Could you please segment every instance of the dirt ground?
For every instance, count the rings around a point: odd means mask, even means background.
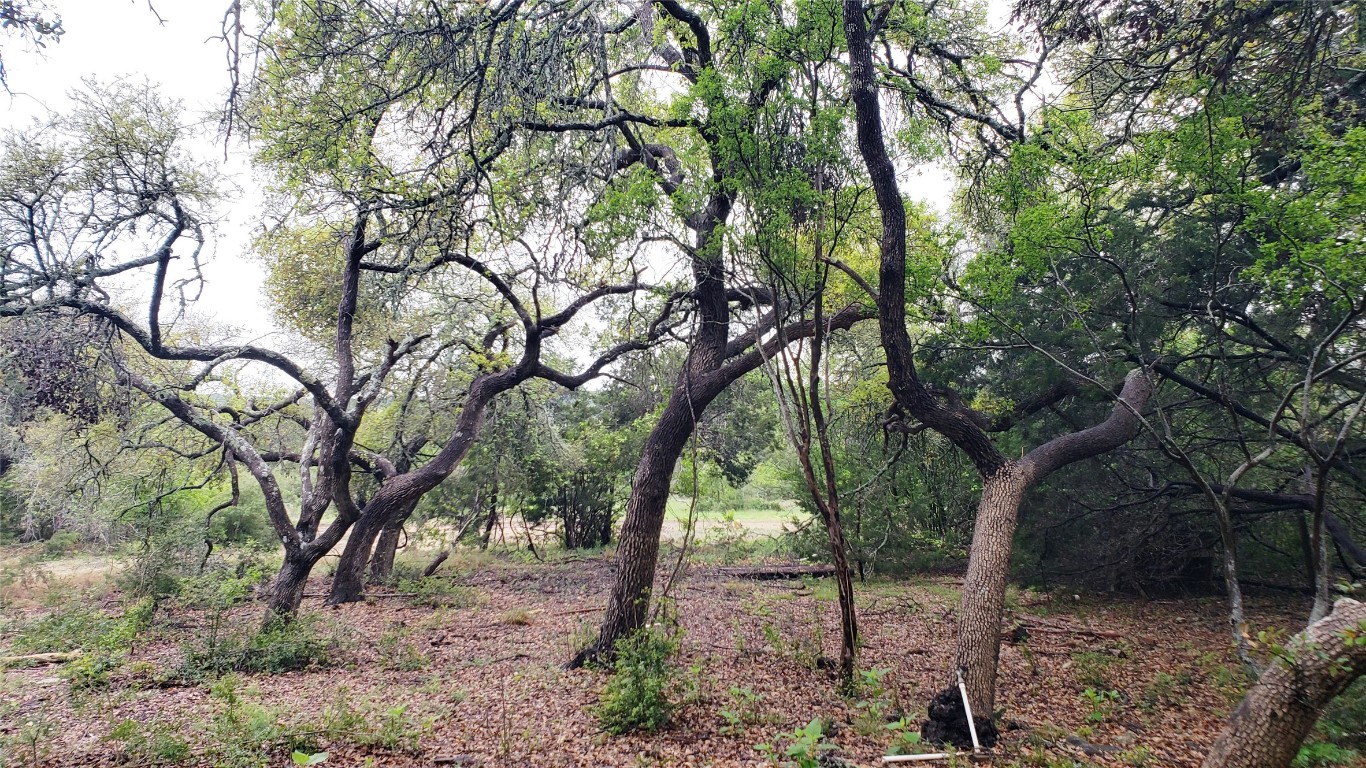
[[[838,612],[831,585],[813,581],[738,581],[699,565],[673,590],[683,631],[679,663],[683,703],[666,729],[654,735],[608,736],[591,713],[608,674],[560,667],[598,620],[614,566],[608,557],[525,564],[485,559],[476,566],[460,565],[448,576],[462,596],[457,606],[430,607],[383,589],[367,602],[332,608],[321,606],[322,580],[312,585],[305,606],[338,641],[334,666],[273,675],[242,675],[239,697],[277,710],[282,721],[306,722],[343,698],[377,713],[404,706],[415,732],[408,748],[363,747],[319,736],[317,747],[329,753],[325,766],[773,766],[757,745],[787,743],[779,737],[819,717],[834,754],[855,765],[877,765],[895,735],[883,723],[898,716],[919,722],[927,700],[942,686],[949,665],[958,579],[949,576],[860,584],[861,668],[876,671],[862,694],[842,697],[816,658],[838,652]],[[1031,625],[1027,641],[1002,646],[1000,685],[1002,744],[985,765],[1083,765],[1196,766],[1244,684],[1228,647],[1223,603],[1216,599],[1158,602],[1025,592],[1014,599],[1013,613]],[[208,613],[169,606],[138,641],[107,689],[75,695],[53,667],[8,670],[0,689],[0,734],[10,741],[37,718],[50,725],[33,752],[42,766],[130,765],[111,731],[123,721],[179,732],[193,751],[186,764],[214,765],[209,730],[225,704],[203,684],[167,683],[157,672],[178,666],[185,642],[210,630]],[[1249,612],[1258,622],[1292,628],[1305,607],[1254,597]],[[259,607],[249,604],[230,611],[229,621],[244,628],[259,620]],[[9,762],[25,766],[34,761],[12,748]],[[282,750],[267,764],[289,765],[289,755]]]

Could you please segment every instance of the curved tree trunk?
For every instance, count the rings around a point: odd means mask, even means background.
[[[1027,479],[1017,465],[1009,463],[985,479],[975,524],[967,572],[963,586],[957,622],[955,665],[963,674],[977,723],[978,734],[984,744],[994,743],[993,715],[995,686],[999,656],[999,636],[1011,554],[1020,505],[1028,488]],[[948,732],[946,724],[932,717],[926,724],[924,737],[933,743],[971,741],[966,733]],[[947,683],[957,698],[957,678],[955,673]]]
[[[262,625],[268,627],[273,624],[292,621],[296,615],[302,599],[307,580],[312,568],[322,555],[312,548],[288,549],[280,570],[265,590],[265,598],[267,606]]]
[[[1234,712],[1203,763],[1204,768],[1283,768],[1291,764],[1304,740],[1327,704],[1366,671],[1366,604],[1343,598],[1335,604],[1331,613],[1292,639],[1287,645],[1285,654],[1277,658],[1245,696]]]
[[[353,525],[334,574],[327,600],[328,605],[359,601],[363,596],[366,567],[377,538],[388,523],[387,516],[371,513],[365,515]]]
[[[686,371],[671,395],[667,405],[645,442],[628,501],[617,553],[617,574],[598,638],[593,645],[580,651],[568,665],[573,668],[610,656],[617,641],[644,625],[658,560],[660,539],[673,471],[694,428],[694,420],[707,403],[689,399]]]
[[[403,535],[404,525],[416,505],[412,504],[406,514],[398,516],[383,527],[376,541],[370,564],[369,584],[382,584],[388,582],[392,577],[399,542]]]

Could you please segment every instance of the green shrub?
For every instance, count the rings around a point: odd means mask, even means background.
[[[268,518],[263,509],[250,505],[239,505],[224,509],[215,514],[208,528],[209,537],[217,543],[223,543],[250,546],[263,542],[273,544],[276,540]]]
[[[837,747],[827,740],[823,724],[819,719],[813,719],[805,726],[788,733],[779,734],[772,743],[758,744],[755,749],[781,766],[796,768],[818,768],[822,764],[822,756]]]
[[[275,622],[255,633],[226,630],[220,616],[211,622],[210,630],[201,638],[186,645],[180,675],[186,679],[197,680],[207,679],[230,672],[242,672],[275,674],[312,667],[326,667],[334,662],[333,655],[339,644],[335,637],[323,632],[316,617],[303,615],[290,622]]]
[[[269,573],[264,564],[251,560],[243,560],[230,570],[223,568],[215,568],[199,574],[181,579],[176,590],[179,601],[186,606],[214,610],[225,610],[252,598],[257,588],[267,580]]]
[[[136,638],[150,626],[156,605],[149,597],[128,606],[120,615],[111,616],[88,602],[74,600],[55,609],[45,616],[22,627],[13,639],[12,648],[19,653],[35,653],[83,651],[82,655],[67,663],[61,672],[75,690],[101,687],[109,682],[109,674],[122,664]]]
[[[603,728],[610,733],[621,734],[637,731],[654,732],[666,725],[674,707],[670,695],[675,684],[676,672],[671,661],[678,648],[676,640],[658,629],[646,627],[617,642],[614,673],[603,692],[596,713]]]
[[[1102,652],[1086,651],[1072,654],[1074,672],[1079,683],[1085,688],[1104,689],[1111,688],[1110,680],[1111,668],[1117,660],[1113,657]]]
[[[78,551],[82,542],[82,537],[74,531],[59,531],[43,542],[42,551],[44,557],[53,558],[61,558]]]
[[[434,718],[420,718],[409,711],[405,705],[383,708],[371,703],[358,707],[352,701],[349,691],[341,687],[324,709],[320,731],[330,740],[362,746],[375,747],[395,752],[416,753],[422,736],[430,732],[434,723]]]
[[[1316,728],[1325,740],[1341,746],[1366,747],[1366,677],[1358,679],[1328,705]]]
[[[187,762],[192,755],[189,743],[168,726],[160,723],[143,724],[127,718],[116,725],[106,740],[121,742],[123,752],[128,761],[139,765],[156,764],[175,764]]]
[[[380,655],[380,665],[386,669],[406,672],[419,670],[428,666],[431,660],[411,640],[411,629],[399,626],[385,630],[376,641],[376,648]]]
[[[244,698],[239,691],[240,681],[234,675],[223,675],[210,688],[211,697],[220,703],[220,708],[209,721],[205,732],[206,750],[213,758],[213,764],[219,768],[258,768],[271,763],[271,756],[283,749],[291,752],[300,745],[300,741],[283,722],[284,709],[268,708]]]
[[[457,584],[449,578],[434,576],[425,578],[409,579],[401,579],[396,584],[396,591],[411,596],[411,602],[415,605],[430,607],[464,608],[477,606],[480,594],[473,588]]]
[[[1303,745],[1292,764],[1293,768],[1332,768],[1338,766],[1344,766],[1355,765],[1360,757],[1359,753],[1355,750],[1324,742],[1311,742]]]

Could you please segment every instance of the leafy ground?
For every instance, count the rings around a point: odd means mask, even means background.
[[[201,584],[153,612],[115,593],[73,593],[51,578],[48,610],[11,608],[0,654],[86,646],[82,663],[7,670],[0,686],[0,730],[6,765],[286,765],[291,757],[328,753],[323,765],[772,766],[768,751],[784,752],[794,740],[861,765],[874,765],[901,736],[887,724],[904,718],[913,730],[948,667],[956,577],[873,582],[859,587],[865,671],[860,691],[842,697],[818,660],[837,649],[838,618],[832,586],[821,582],[736,581],[707,565],[696,565],[673,591],[682,635],[671,692],[678,705],[668,726],[655,735],[607,736],[593,712],[609,675],[601,671],[565,671],[560,666],[589,632],[603,604],[613,566],[606,556],[566,557],[542,564],[474,555],[435,578],[379,589],[369,602],[332,609],[321,606],[322,581],[311,586],[302,629],[279,634],[251,666],[239,664],[261,613],[233,580]],[[1223,605],[1216,599],[1157,602],[1027,592],[1011,596],[1015,615],[1042,620],[1025,642],[1004,646],[1001,667],[1004,744],[991,766],[1195,766],[1245,683],[1226,647]],[[1254,598],[1251,614],[1289,630],[1304,606]],[[303,663],[304,669],[279,673],[224,670],[282,668]],[[816,718],[820,731],[798,732]]]

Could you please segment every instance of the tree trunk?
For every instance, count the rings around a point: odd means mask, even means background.
[[[993,723],[995,685],[1000,644],[999,638],[1009,565],[1020,504],[1030,485],[1016,463],[1008,463],[984,481],[972,542],[967,574],[963,585],[957,622],[956,669],[963,672],[980,739],[984,745],[994,742],[995,730]],[[933,743],[950,743],[971,747],[970,735],[964,732],[967,721],[957,713],[931,707],[931,716],[922,729],[925,739]],[[948,701],[959,699],[956,672],[947,683]]]
[[[1203,764],[1204,768],[1283,768],[1291,764],[1304,740],[1327,704],[1366,671],[1366,644],[1360,634],[1366,619],[1366,605],[1349,599],[1338,600],[1329,615],[1294,637],[1238,705]]]
[[[386,583],[392,578],[398,545],[403,533],[403,524],[407,518],[406,514],[395,523],[391,523],[383,527],[377,539],[374,551],[371,557],[369,580],[369,584],[381,584]]]
[[[487,515],[480,541],[480,550],[486,550],[490,543],[493,530],[498,520],[499,484],[498,466],[495,460],[491,489],[487,501]]]
[[[366,514],[351,527],[347,542],[339,559],[326,603],[330,605],[359,601],[363,598],[365,570],[376,540],[387,523],[386,516],[378,514]]]
[[[858,635],[854,593],[851,570],[847,556],[847,546],[839,517],[835,516],[826,523],[829,544],[834,562],[841,616],[842,640],[841,644],[840,673],[846,685],[852,684],[855,670]]]
[[[596,642],[576,655],[568,664],[572,668],[610,657],[617,641],[644,625],[658,559],[660,538],[673,471],[694,428],[694,415],[699,414],[707,402],[689,402],[686,367],[680,381],[671,394],[668,404],[645,442],[628,501],[617,553],[617,572],[606,613]]]
[[[320,556],[314,553],[311,548],[287,550],[280,570],[265,591],[267,608],[262,625],[266,627],[279,622],[289,622],[294,619],[302,601],[304,589],[309,575]]]
[[[386,583],[391,580],[399,541],[403,536],[404,526],[415,510],[418,502],[415,500],[400,508],[402,513],[395,516],[382,527],[371,556],[369,583],[374,584]]]

